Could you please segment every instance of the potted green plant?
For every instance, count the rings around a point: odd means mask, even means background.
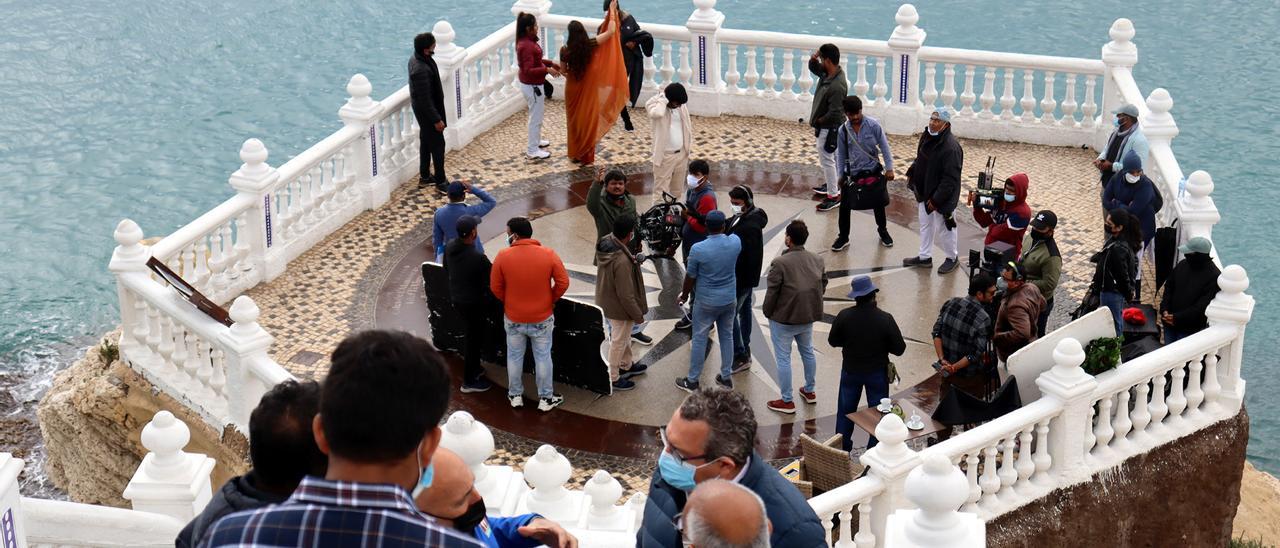
[[[1081,366],[1084,371],[1094,376],[1115,368],[1119,364],[1123,342],[1123,337],[1102,337],[1091,340],[1085,347],[1085,359]]]

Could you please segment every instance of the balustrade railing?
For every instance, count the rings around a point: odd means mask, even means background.
[[[878,542],[883,542],[883,538],[877,538],[872,529],[872,511],[873,499],[884,491],[884,484],[878,477],[866,476],[827,492],[817,495],[810,499],[809,503],[821,521],[827,536],[835,546],[855,546],[859,548],[870,548],[876,546]],[[840,526],[833,538],[834,525],[838,519]],[[857,523],[856,535],[851,525]]]

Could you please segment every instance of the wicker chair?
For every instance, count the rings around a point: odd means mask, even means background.
[[[841,437],[837,434],[824,442],[820,442],[805,434],[801,434],[800,441],[802,455],[801,464],[801,480],[812,484],[813,494],[819,494],[855,480],[862,473],[864,466],[853,461],[848,452],[841,449]]]

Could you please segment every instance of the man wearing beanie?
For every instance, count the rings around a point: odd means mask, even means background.
[[[921,135],[915,160],[907,171],[908,186],[913,192],[918,205],[920,244],[918,255],[904,260],[902,265],[911,267],[932,268],[932,248],[936,241],[945,254],[945,259],[938,269],[939,274],[946,274],[955,270],[958,265],[958,232],[953,215],[958,203],[961,186],[961,174],[963,162],[963,150],[951,131],[952,110],[944,106],[936,109],[931,116],[925,132]]]
[[[1219,290],[1217,281],[1221,272],[1210,256],[1212,245],[1208,238],[1194,237],[1178,248],[1186,257],[1175,266],[1166,284],[1160,306],[1160,323],[1163,327],[1165,344],[1170,344],[1207,327],[1206,309]]]
[[[720,373],[715,380],[722,387],[732,389],[731,368],[733,361],[733,328],[736,298],[736,262],[741,249],[741,241],[737,235],[724,235],[726,218],[723,212],[713,209],[704,216],[708,235],[706,239],[692,246],[687,261],[686,277],[678,301],[682,307],[696,286],[697,300],[693,303],[692,318],[692,352],[688,376],[677,379],[676,386],[691,393],[698,390],[710,331],[713,324],[717,327],[721,362]]]
[[[433,222],[433,239],[437,260],[442,260],[445,254],[445,248],[449,241],[457,237],[456,226],[459,219],[464,216],[472,216],[480,219],[496,206],[496,201],[489,194],[478,187],[462,181],[456,181],[448,184],[447,191],[449,203],[437,210]],[[480,199],[482,203],[474,205],[465,204],[466,194],[469,191]],[[475,247],[483,253],[483,247],[481,241],[477,238],[475,242]]]

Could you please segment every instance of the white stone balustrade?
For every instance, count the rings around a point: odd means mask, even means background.
[[[488,427],[475,419],[469,412],[457,411],[450,415],[442,429],[441,446],[455,452],[468,465],[475,477],[475,488],[485,501],[488,516],[501,516],[514,514],[520,498],[528,491],[523,474],[508,466],[484,464],[494,451],[494,439]]]
[[[170,516],[184,522],[188,521],[201,511],[211,498],[210,474],[216,462],[205,455],[186,453],[183,449],[190,440],[189,428],[167,411],[159,411],[143,430],[141,436],[142,445],[149,451],[123,493],[123,497],[130,500],[134,509]]]
[[[924,548],[980,548],[986,546],[985,524],[976,514],[958,511],[968,496],[965,475],[944,456],[936,453],[924,457],[922,465],[911,471],[905,483],[906,496],[918,509],[899,509],[889,518],[884,546],[895,548],[919,547]]]

